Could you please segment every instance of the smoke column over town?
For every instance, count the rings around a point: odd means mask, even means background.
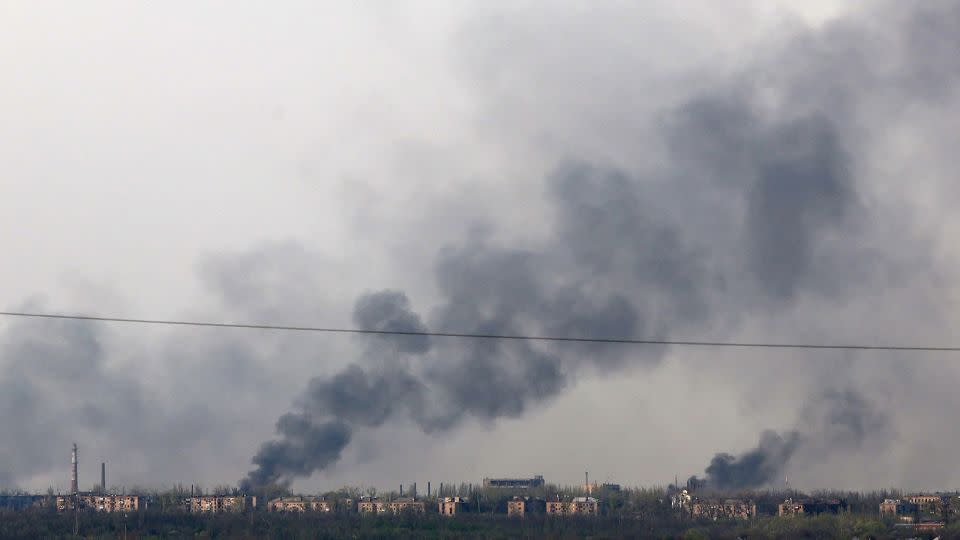
[[[960,4],[953,1],[843,3],[834,14],[816,22],[758,13],[758,2],[593,2],[586,12],[578,2],[533,1],[510,5],[467,1],[435,16],[413,8],[345,6],[342,20],[321,15],[314,3],[236,6],[236,20],[208,7],[192,8],[191,17],[161,3],[130,4],[129,26],[117,28],[108,9],[64,7],[52,33],[48,13],[25,6],[0,23],[0,39],[20,39],[0,105],[0,132],[15,158],[1,161],[0,207],[11,264],[1,266],[9,310],[421,332],[756,342],[950,345],[958,313],[955,124],[960,103]],[[611,481],[655,482],[695,472],[720,489],[836,481],[842,488],[954,482],[952,444],[927,444],[954,437],[942,429],[960,402],[958,365],[933,354],[663,347],[245,330],[10,319],[0,335],[0,489],[62,487],[73,441],[128,483],[215,483],[231,478],[250,490],[295,484],[302,489],[431,478],[539,472],[565,483],[572,463],[609,463]],[[40,289],[45,301],[22,299]]]
[[[885,287],[888,275],[924,263],[924,242],[915,242],[909,254],[883,250],[884,232],[875,225],[898,208],[875,208],[865,201],[857,171],[858,136],[872,103],[867,96],[880,86],[888,97],[904,103],[936,103],[957,72],[955,56],[930,54],[931,43],[915,39],[927,24],[959,21],[956,4],[941,2],[910,10],[899,7],[882,41],[874,28],[853,18],[795,35],[773,55],[671,109],[659,130],[669,152],[665,168],[638,175],[613,165],[574,159],[560,164],[544,181],[551,218],[550,231],[537,249],[511,247],[480,233],[438,250],[432,275],[443,300],[422,317],[402,291],[370,292],[356,301],[355,324],[368,329],[399,329],[601,338],[715,335],[719,312],[769,316],[793,308],[799,298],[832,296],[852,302]],[[630,349],[614,346],[553,346],[530,342],[377,337],[368,339],[364,355],[342,373],[313,378],[293,411],[277,421],[277,439],[264,443],[244,484],[249,488],[288,481],[334,465],[356,429],[407,419],[429,434],[454,428],[470,418],[486,421],[517,416],[569,388],[572,375],[584,370],[607,371],[659,363],[663,348]],[[834,406],[786,433],[764,432],[757,447],[737,457],[718,453],[706,470],[707,478],[721,489],[767,485],[803,453],[856,446],[878,426],[862,398],[850,392],[824,400]],[[925,93],[913,92],[918,77],[929,77]],[[789,64],[806,66],[800,70],[775,69]]]
[[[859,449],[870,439],[877,441],[891,434],[891,427],[887,419],[876,409],[875,405],[855,391],[849,389],[841,392],[830,391],[818,396],[802,412],[795,429],[780,434],[770,429],[762,432],[757,446],[737,456],[722,452],[715,455],[705,470],[706,487],[722,491],[775,486],[785,480],[784,475],[792,459],[818,458],[818,453]],[[702,480],[692,476],[693,484],[699,484]]]

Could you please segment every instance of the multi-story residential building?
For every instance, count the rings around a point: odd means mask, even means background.
[[[546,501],[546,513],[549,515],[563,516],[568,515],[599,515],[599,501],[592,497],[577,497],[572,500],[567,502],[561,501]]]
[[[675,510],[682,512],[688,512],[693,503],[693,498],[688,489],[683,489],[674,493],[671,498],[671,507]]]
[[[757,516],[757,507],[755,503],[738,499],[728,499],[720,501],[707,501],[696,499],[690,507],[690,515],[696,519],[708,519],[712,520],[735,519],[748,520]]]
[[[136,495],[103,495],[82,493],[74,495],[64,495],[56,497],[56,505],[57,511],[61,512],[73,510],[75,507],[81,510],[91,510],[101,512],[135,512],[145,507],[145,501],[143,497]]]
[[[919,508],[917,504],[911,502],[898,499],[885,499],[879,506],[879,510],[881,517],[892,517],[906,523],[911,523],[915,521]]]
[[[915,494],[904,497],[904,500],[915,505],[918,514],[936,515],[940,515],[949,500],[949,496],[943,496],[939,494]]]
[[[381,501],[377,498],[364,496],[360,500],[357,508],[359,513],[364,514],[386,514],[389,510],[386,502]]]
[[[515,497],[507,503],[507,512],[508,516],[515,516],[522,517],[528,514],[539,513],[541,514],[545,512],[546,506],[545,501],[538,499],[533,499],[529,497]]]
[[[257,498],[253,496],[236,495],[232,496],[220,496],[211,495],[207,496],[195,496],[191,497],[186,500],[186,507],[189,512],[196,513],[244,512],[243,511],[255,509],[257,504]]]
[[[468,499],[462,497],[457,496],[453,497],[446,497],[438,502],[438,510],[441,515],[450,516],[469,512],[470,508]]]
[[[935,494],[915,494],[904,497],[904,500],[919,506],[921,511],[925,510],[931,506],[936,506],[942,504],[942,499],[941,495]]]
[[[270,500],[267,504],[267,510],[275,512],[331,512],[332,506],[328,501],[321,497],[297,496],[290,496],[288,497],[281,497]]]
[[[846,508],[846,504],[842,501],[836,499],[826,500],[814,500],[806,499],[800,500],[786,499],[783,503],[779,505],[778,512],[778,516],[816,515],[828,513],[831,514],[836,514]]]
[[[404,498],[399,498],[389,502],[388,507],[391,513],[395,514],[399,514],[407,512],[420,513],[420,514],[425,513],[425,503],[422,501],[418,501],[411,497],[406,497]]]
[[[362,514],[384,514],[388,513],[395,514],[400,514],[406,512],[425,513],[425,503],[411,498],[398,498],[391,501],[381,501],[374,497],[363,497],[358,505],[358,511]]]

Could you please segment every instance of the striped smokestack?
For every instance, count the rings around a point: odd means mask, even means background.
[[[72,449],[71,468],[71,493],[76,495],[79,491],[78,486],[78,450],[77,445],[75,442]]]

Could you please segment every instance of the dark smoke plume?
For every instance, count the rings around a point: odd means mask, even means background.
[[[733,490],[760,487],[770,484],[782,476],[787,464],[803,441],[803,435],[795,431],[779,434],[774,431],[768,430],[762,433],[757,447],[735,457],[726,453],[720,453],[714,456],[706,470],[706,484],[711,488],[719,490]]]
[[[544,182],[551,215],[550,230],[536,250],[516,248],[475,236],[439,250],[433,270],[440,301],[425,319],[415,312],[403,292],[387,291],[362,296],[356,303],[354,323],[368,329],[431,329],[456,332],[561,335],[576,337],[648,337],[715,334],[735,330],[739,317],[771,317],[790,311],[802,297],[841,302],[882,291],[892,270],[924,258],[922,240],[908,256],[882,250],[889,243],[862,191],[857,159],[859,133],[877,87],[901,105],[942,99],[945,92],[914,92],[916,66],[936,62],[944,68],[954,67],[956,55],[928,56],[921,26],[948,19],[956,28],[958,10],[953,3],[926,3],[914,13],[899,7],[882,39],[876,40],[871,26],[851,19],[793,36],[773,55],[704,91],[665,114],[661,134],[670,152],[664,169],[636,174],[614,165],[574,159],[560,163]],[[313,379],[293,414],[277,423],[279,439],[264,444],[246,481],[248,486],[287,482],[333,465],[357,428],[373,428],[394,420],[410,420],[429,433],[451,429],[470,419],[485,421],[518,416],[558,395],[580,370],[604,371],[658,363],[664,350],[605,347],[562,347],[515,341],[379,338],[369,339],[362,357],[342,373]],[[768,484],[804,452],[827,451],[862,441],[876,426],[853,397],[832,412],[812,414],[817,421],[783,434],[764,432],[757,448],[737,457],[720,453],[707,468],[708,479],[722,489]],[[939,85],[953,84],[952,69],[946,69]],[[936,77],[936,69],[923,69],[923,76]],[[895,58],[880,68],[877,59]]]
[[[704,484],[710,489],[726,491],[770,486],[782,480],[792,460],[803,458],[820,459],[831,453],[860,449],[870,437],[878,439],[889,435],[890,424],[873,405],[857,392],[849,389],[841,392],[827,391],[818,399],[810,402],[801,412],[796,429],[780,434],[771,430],[764,431],[757,446],[738,456],[722,453],[715,454],[705,471],[707,476],[703,479],[691,477],[694,484]]]

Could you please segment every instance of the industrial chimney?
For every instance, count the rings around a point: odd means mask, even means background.
[[[72,449],[71,468],[71,493],[75,495],[79,493],[78,484],[78,450],[77,445],[75,442]]]
[[[106,494],[105,471],[105,462],[102,462],[101,467],[101,479],[100,490],[101,494],[105,495]]]

